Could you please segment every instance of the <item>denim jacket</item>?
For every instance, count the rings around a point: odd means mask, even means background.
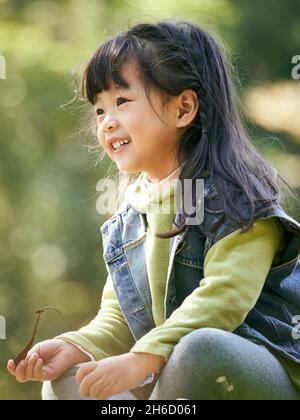
[[[300,315],[300,224],[286,213],[278,204],[263,203],[255,206],[255,220],[278,217],[285,228],[287,242],[280,265],[270,268],[261,294],[253,309],[249,312],[244,322],[233,332],[251,341],[264,346],[284,357],[300,363],[300,338],[295,337],[295,317]],[[114,215],[101,226],[103,245],[103,257],[113,282],[114,288],[122,311],[134,338],[138,340],[155,327],[151,306],[151,296],[146,267],[145,246],[147,230],[146,215],[140,213],[125,201]],[[204,180],[204,218],[202,223],[197,225],[188,225],[184,231],[171,239],[166,292],[164,304],[166,319],[181,305],[185,298],[197,288],[203,276],[204,260],[208,251],[215,243],[240,228],[225,216],[219,195],[211,178],[207,177]],[[235,202],[244,218],[249,219],[249,206],[243,194],[238,193]],[[181,215],[178,211],[173,228],[179,223]]]

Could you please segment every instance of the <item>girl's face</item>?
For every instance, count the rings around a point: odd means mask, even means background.
[[[122,66],[122,76],[130,85],[128,89],[117,87],[111,82],[108,91],[103,91],[97,95],[95,106],[97,121],[97,136],[100,143],[108,155],[116,164],[120,171],[129,173],[140,172],[145,172],[152,181],[165,178],[179,166],[177,160],[176,147],[182,132],[176,126],[176,114],[175,103],[171,102],[167,110],[162,113],[161,100],[151,91],[151,101],[157,113],[164,122],[159,119],[149,102],[139,78],[137,65],[129,63]],[[122,137],[131,141],[115,150],[110,142],[113,137]]]

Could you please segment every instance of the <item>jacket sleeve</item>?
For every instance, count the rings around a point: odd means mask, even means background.
[[[182,337],[197,329],[207,327],[216,328],[232,332],[243,322],[250,311],[255,305],[262,291],[267,276],[273,261],[284,235],[281,223],[272,219],[254,221],[252,228],[243,234],[240,229],[221,239],[210,248],[205,258],[204,265],[204,278],[200,281],[199,285],[183,302],[162,325],[155,328],[138,340],[130,352],[146,352],[164,356],[167,360],[174,348]]]
[[[121,310],[118,300],[115,294],[114,289],[110,275],[108,275],[103,291],[102,296],[100,309],[96,317],[87,325],[76,331],[67,332],[55,338],[64,340],[73,344],[91,356],[96,360],[99,360],[111,356],[122,354],[129,351],[135,341]]]

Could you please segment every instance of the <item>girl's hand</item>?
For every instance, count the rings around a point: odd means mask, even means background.
[[[57,378],[68,369],[72,367],[73,365],[90,360],[89,357],[75,346],[65,341],[57,339],[52,339],[36,344],[28,353],[25,359],[23,360],[16,366],[13,360],[8,360],[7,368],[10,373],[15,376],[17,381],[22,383],[29,381],[40,381],[53,380]]]
[[[157,355],[146,353],[126,353],[126,354],[106,358],[97,362],[86,363],[77,371],[76,379],[80,386],[80,394],[84,397],[91,397],[100,400],[104,400],[113,395],[121,392],[131,390],[139,386],[146,378],[149,373],[158,371],[165,363],[165,358]]]

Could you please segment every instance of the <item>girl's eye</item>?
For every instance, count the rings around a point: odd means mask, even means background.
[[[122,100],[129,101],[127,99],[123,97],[119,97],[117,100],[117,104],[118,103]],[[119,100],[120,100],[120,101],[119,102]]]
[[[104,110],[101,109],[96,109],[96,116],[98,116],[102,115],[102,111]]]
[[[117,104],[119,105],[122,100],[126,101],[128,102],[129,100],[123,97],[119,97],[118,99],[117,97]],[[103,112],[103,109],[97,109],[96,111],[96,115],[98,116],[103,114],[104,110]]]

